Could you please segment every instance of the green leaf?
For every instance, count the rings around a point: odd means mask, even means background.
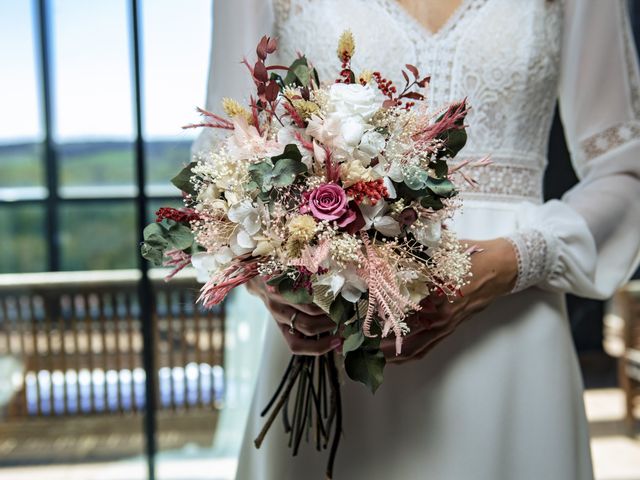
[[[286,158],[277,162],[273,169],[272,174],[271,182],[273,186],[284,186],[292,184],[295,180],[297,175],[307,172],[307,166],[300,161]]]
[[[195,196],[197,193],[193,185],[190,180],[193,175],[192,171],[193,167],[198,163],[192,162],[181,170],[175,177],[171,179],[172,184],[182,191],[190,195]]]
[[[338,325],[339,325],[349,320],[353,315],[355,311],[355,307],[353,303],[348,301],[341,296],[343,295],[338,295],[331,304],[329,314],[330,318]]]
[[[194,236],[190,228],[182,224],[176,223],[167,231],[168,240],[172,248],[179,250],[184,250],[190,248],[194,240]]]
[[[148,224],[143,231],[143,237],[145,242],[151,246],[155,248],[164,249],[168,247],[169,243],[165,237],[166,231],[160,224],[156,223]]]
[[[457,193],[455,187],[451,181],[445,178],[437,178],[429,177],[427,181],[425,186],[432,192],[439,197],[449,198],[453,196]]]
[[[432,195],[426,195],[420,199],[420,204],[425,208],[431,208],[436,211],[442,209],[444,205],[441,199]]]
[[[283,274],[275,276],[266,281],[266,285],[273,286],[277,287],[281,282],[290,277],[285,273],[284,272]]]
[[[382,383],[383,379],[383,373],[386,362],[384,355],[379,349],[369,350],[370,349],[359,348],[358,350],[352,351],[347,354],[345,360],[345,369],[349,377],[353,380],[362,383],[370,389],[374,394]]]
[[[270,190],[272,186],[271,182],[273,174],[273,167],[267,162],[260,162],[260,163],[249,165],[249,173],[252,180],[261,190],[266,192]]]
[[[309,82],[309,78],[310,74],[308,64],[306,57],[303,56],[296,59],[290,66],[287,74],[284,80],[285,85],[288,86],[293,84],[300,86],[307,86]]]
[[[301,288],[293,289],[294,282],[291,278],[287,278],[278,284],[278,290],[281,295],[287,300],[292,303],[297,304],[309,304],[313,303],[313,297],[305,288]]]
[[[364,335],[360,329],[351,334],[346,337],[343,344],[342,349],[343,355],[345,355],[360,348],[364,342],[365,338]]]
[[[162,262],[164,254],[162,249],[153,246],[146,242],[143,242],[141,246],[141,256],[153,264],[152,265],[157,267],[162,266]]]
[[[446,178],[448,174],[448,165],[446,161],[442,159],[439,159],[434,162],[433,168],[437,177],[442,178]]]
[[[439,138],[443,140],[445,144],[445,153],[452,158],[456,156],[462,149],[466,145],[467,139],[467,134],[465,128],[456,128],[445,131]]]
[[[283,153],[279,155],[270,158],[275,165],[279,160],[286,159],[290,159],[294,160],[301,161],[302,155],[297,145],[293,144],[287,144],[284,149]]]
[[[404,174],[404,182],[410,189],[415,190],[419,190],[424,189],[426,185],[429,178],[428,172],[416,166],[411,165],[406,167]]]

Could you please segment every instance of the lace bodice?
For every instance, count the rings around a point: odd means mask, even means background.
[[[468,203],[496,202],[522,209],[510,238],[519,257],[520,273],[516,290],[534,285],[592,296],[606,296],[638,264],[640,209],[640,78],[625,0],[465,0],[437,34],[430,32],[394,0],[214,0],[214,41],[208,108],[217,109],[221,96],[243,96],[249,88],[239,68],[230,73],[240,57],[254,50],[257,39],[266,32],[278,36],[282,61],[286,63],[302,51],[313,61],[322,79],[332,80],[339,67],[335,54],[335,41],[346,28],[353,32],[357,44],[354,69],[378,66],[384,75],[400,84],[399,72],[406,63],[413,63],[432,78],[428,94],[430,105],[436,107],[467,97],[472,108],[468,118],[468,142],[457,161],[492,155],[493,166],[473,172],[481,187],[462,193]],[[555,105],[558,100],[572,159],[581,182],[560,201],[542,202],[542,181],[547,159],[548,137]]]
[[[469,119],[469,141],[463,152],[464,157],[481,157],[490,153],[495,163],[491,171],[479,172],[480,191],[467,194],[518,197],[540,202],[542,197],[542,174],[544,169],[548,135],[556,98],[561,40],[561,8],[559,2],[539,2],[528,0],[465,0],[443,27],[436,33],[431,33],[416,20],[395,0],[277,0],[276,5],[276,32],[279,38],[283,60],[294,58],[297,51],[304,51],[315,63],[322,78],[333,79],[339,66],[335,56],[335,40],[344,29],[350,28],[356,37],[357,53],[354,62],[356,68],[373,65],[384,66],[383,74],[401,84],[399,73],[405,63],[412,63],[432,78],[428,94],[430,104],[435,108],[467,96],[472,107]],[[375,35],[371,31],[371,25],[376,25]]]

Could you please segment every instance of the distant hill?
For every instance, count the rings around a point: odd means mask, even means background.
[[[60,183],[64,185],[98,185],[129,184],[134,181],[134,157],[133,142],[119,141],[89,141],[65,143],[57,145]],[[44,170],[42,160],[42,145],[38,143],[21,143],[17,144],[0,145],[0,187],[13,187],[42,185],[44,181]],[[191,140],[168,140],[166,141],[150,141],[145,144],[148,169],[148,181],[152,183],[166,183],[190,158]]]

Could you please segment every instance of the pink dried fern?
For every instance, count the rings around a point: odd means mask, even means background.
[[[395,273],[387,260],[379,257],[366,232],[361,232],[361,236],[365,249],[366,255],[363,259],[363,267],[359,272],[367,281],[369,289],[369,295],[367,311],[363,324],[363,332],[366,336],[371,337],[371,325],[377,313],[383,323],[382,328],[382,337],[387,336],[391,330],[395,333],[396,341],[396,354],[401,354],[402,338],[406,329],[404,322],[408,310],[421,310],[420,306],[402,294],[397,282]]]

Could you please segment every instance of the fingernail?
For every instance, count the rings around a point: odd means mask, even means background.
[[[341,346],[343,342],[343,340],[339,338],[335,339],[330,342],[330,347],[333,349],[335,349]]]

